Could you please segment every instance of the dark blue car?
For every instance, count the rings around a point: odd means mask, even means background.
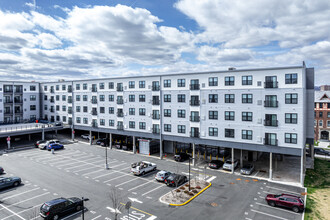
[[[58,143],[53,143],[55,144],[49,144],[47,148],[48,152],[49,151],[52,149],[56,150],[57,149],[62,149],[65,147],[63,145]]]

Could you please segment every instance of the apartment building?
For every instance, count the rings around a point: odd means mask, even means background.
[[[39,83],[35,82],[0,82],[0,123],[4,124],[15,123],[21,123],[26,121],[33,120],[40,118],[40,100]]]
[[[323,85],[325,86],[321,86],[321,90],[319,91],[315,91],[315,101],[314,112],[315,116],[314,127],[314,139],[315,141],[322,140],[326,140],[326,141],[330,140],[330,134],[329,136],[330,130],[330,86],[328,85]]]

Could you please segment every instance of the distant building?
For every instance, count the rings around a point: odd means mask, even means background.
[[[315,132],[314,133],[314,139],[317,140],[330,140],[330,134],[329,136],[330,130],[330,85],[323,85],[320,87],[320,91],[315,91],[315,115],[314,128]]]

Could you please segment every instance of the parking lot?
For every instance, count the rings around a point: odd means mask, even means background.
[[[291,186],[287,186],[229,174],[208,170],[204,173],[203,169],[194,166],[191,171],[191,178],[198,176],[212,182],[212,187],[207,190],[186,206],[178,207],[170,207],[159,202],[159,198],[172,189],[154,180],[156,170],[142,177],[134,176],[130,173],[130,164],[141,160],[145,160],[156,163],[158,170],[165,169],[174,172],[188,175],[188,167],[186,163],[179,163],[166,159],[162,161],[156,158],[133,154],[116,150],[108,150],[108,162],[111,169],[105,170],[105,148],[90,146],[86,143],[79,142],[72,144],[66,145],[64,150],[59,150],[52,154],[48,151],[39,150],[35,148],[27,150],[8,153],[0,157],[0,166],[4,167],[6,172],[3,176],[20,176],[23,182],[21,186],[0,191],[0,219],[41,219],[38,215],[41,204],[52,199],[60,197],[84,197],[90,199],[85,204],[86,208],[85,219],[114,219],[113,211],[109,196],[110,187],[116,187],[121,193],[123,203],[132,200],[129,219],[197,219],[201,218],[210,219],[234,219],[302,219],[302,213],[296,214],[290,210],[268,206],[264,199],[268,193],[287,193],[300,195],[304,189]],[[65,219],[81,219],[81,213],[77,213]],[[128,219],[127,211],[123,210],[120,219]]]

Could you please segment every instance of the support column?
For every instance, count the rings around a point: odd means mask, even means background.
[[[89,142],[90,140],[90,145],[92,145],[92,139],[93,139],[92,135],[92,131],[90,129],[90,131],[89,138],[90,136]]]
[[[45,133],[43,128],[42,133],[42,139],[44,142],[45,137]]]
[[[110,149],[112,149],[112,134],[110,132],[109,137],[110,145]]]
[[[240,166],[242,169],[243,165],[243,151],[241,148],[240,153]]]
[[[74,141],[75,137],[75,132],[73,128],[72,129],[72,141]]]
[[[304,184],[304,147],[301,152],[301,158],[300,173],[300,183],[303,188]]]
[[[193,152],[192,150],[193,156],[192,154],[193,160],[193,166],[195,166],[195,143],[192,144]]]
[[[28,135],[28,140],[31,141],[31,134]]]
[[[135,136],[133,136],[133,153],[136,154],[136,143]]]
[[[277,171],[277,166],[278,156],[279,155],[275,154],[275,171]]]
[[[57,130],[55,130],[55,134],[57,138]]]
[[[160,158],[162,161],[163,157],[163,142],[161,138],[160,140]]]
[[[272,152],[270,152],[270,158],[269,171],[269,179],[272,180],[272,171],[273,173],[272,166]]]
[[[232,152],[230,153],[232,153],[231,160],[232,164],[232,168],[231,172],[233,175],[234,171],[234,148],[232,148]]]
[[[312,160],[314,160],[314,144],[310,145],[310,152]]]

